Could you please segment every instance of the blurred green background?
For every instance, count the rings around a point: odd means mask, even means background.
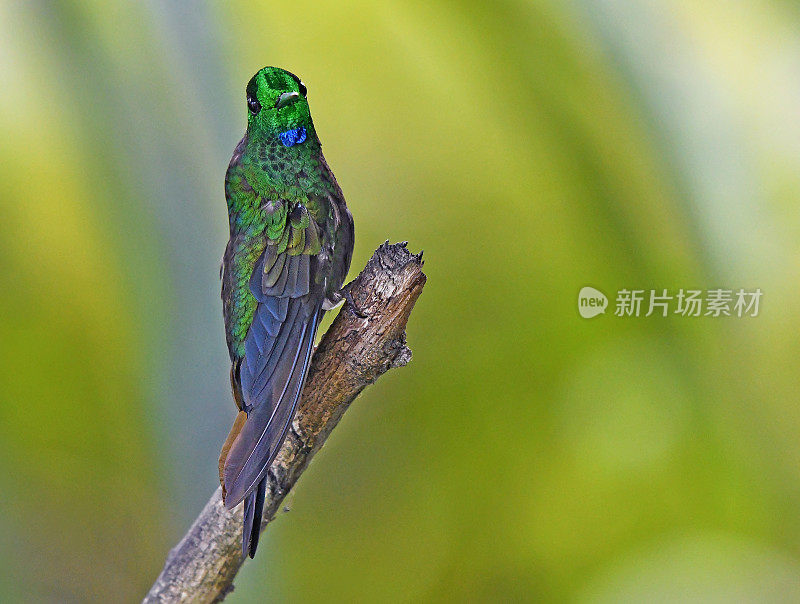
[[[429,280],[407,330],[414,362],[385,376],[358,399],[290,497],[291,511],[269,527],[256,559],[246,564],[228,602],[286,601],[800,601],[800,290],[800,9],[794,1],[637,2],[632,0],[386,2],[109,2],[2,2],[0,8],[0,599],[4,602],[132,602],[140,599],[217,483],[216,458],[233,416],[219,297],[218,265],[228,232],[222,175],[245,124],[244,85],[266,63],[286,67],[306,81],[317,128],[356,221],[355,274],[380,242],[403,240],[424,251]],[[757,318],[579,318],[575,297],[584,284],[614,295],[619,288],[761,288],[765,295]]]

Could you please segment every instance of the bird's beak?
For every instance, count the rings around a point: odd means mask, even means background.
[[[281,94],[279,98],[276,103],[275,108],[278,109],[289,105],[295,102],[301,98],[301,95],[297,92],[287,92],[282,94]]]

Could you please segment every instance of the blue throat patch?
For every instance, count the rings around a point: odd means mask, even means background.
[[[279,134],[279,138],[282,144],[287,147],[290,147],[294,145],[303,143],[306,139],[306,130],[303,126],[298,128],[292,129]]]

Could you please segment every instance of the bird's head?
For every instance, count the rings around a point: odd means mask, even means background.
[[[285,70],[275,67],[264,67],[253,76],[246,88],[246,97],[248,116],[248,135],[261,137],[276,138],[287,147],[305,143],[308,137],[315,138],[309,107],[306,97],[307,93],[306,87],[297,76]]]

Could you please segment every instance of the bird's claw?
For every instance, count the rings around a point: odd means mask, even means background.
[[[352,312],[358,317],[363,319],[367,317],[367,313],[360,308],[354,301],[350,292],[350,284],[348,284],[336,292],[335,292],[324,301],[323,306],[323,310],[331,310],[343,301],[347,302]]]
[[[358,317],[362,319],[367,318],[367,314],[355,303],[349,290],[349,288],[345,288],[341,294],[348,304],[353,313]]]

